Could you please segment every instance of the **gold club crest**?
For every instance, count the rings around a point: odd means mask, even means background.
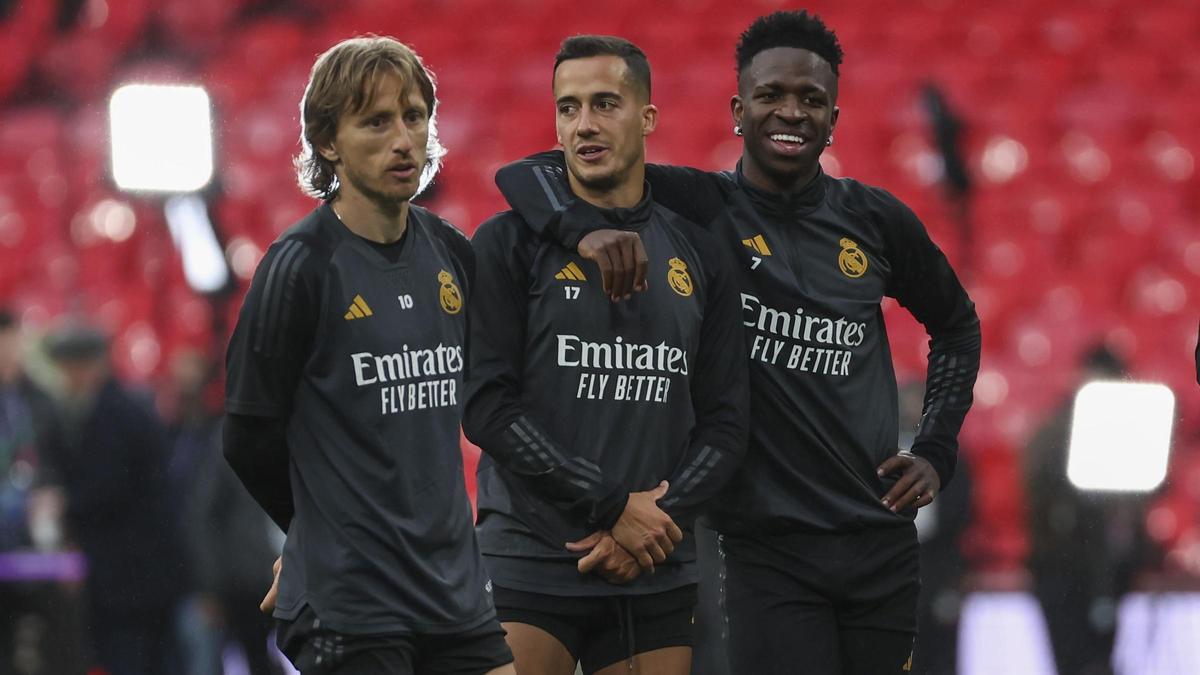
[[[439,298],[442,309],[449,314],[456,314],[460,312],[463,306],[463,298],[460,289],[454,282],[452,275],[444,269],[438,272],[438,278],[440,285]]]
[[[857,243],[847,238],[842,238],[839,243],[842,249],[838,257],[838,265],[843,274],[851,278],[857,278],[864,275],[868,267],[868,260],[866,256],[858,247]]]
[[[671,259],[667,262],[670,268],[667,274],[668,283],[672,290],[678,294],[685,297],[690,296],[693,291],[693,284],[685,262],[676,257]]]

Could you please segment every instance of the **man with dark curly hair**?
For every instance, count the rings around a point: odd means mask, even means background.
[[[732,673],[880,674],[910,672],[920,584],[914,510],[930,504],[954,473],[959,429],[969,408],[979,363],[980,333],[975,308],[949,264],[912,211],[886,191],[822,172],[819,156],[833,142],[842,48],[822,20],[803,11],[785,11],[758,18],[743,34],[736,50],[737,91],[730,101],[734,133],[743,139],[743,155],[735,170],[712,173],[680,167],[648,166],[645,174],[659,202],[712,232],[736,254],[750,369],[752,417],[749,450],[741,471],[711,506],[709,524],[718,532],[725,573],[724,586],[701,538],[701,601],[723,595]],[[645,257],[637,234],[613,231],[582,200],[562,200],[561,155],[549,152],[503,168],[496,179],[509,202],[531,226],[598,264],[614,301],[646,287],[635,261]],[[897,389],[881,306],[884,296],[895,298],[924,325],[932,338],[923,415],[911,452],[898,452]]]

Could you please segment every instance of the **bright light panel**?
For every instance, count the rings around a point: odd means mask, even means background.
[[[1166,477],[1175,401],[1171,390],[1162,384],[1118,382],[1092,382],[1082,387],[1076,395],[1070,440],[1067,472],[1069,480],[1079,489],[1130,492],[1148,492],[1159,486]]]
[[[202,87],[132,84],[117,88],[110,100],[111,159],[114,179],[121,189],[135,191],[191,192],[201,189],[210,181],[213,171],[213,145],[209,96]]]

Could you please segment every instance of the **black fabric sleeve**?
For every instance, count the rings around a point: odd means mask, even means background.
[[[980,322],[974,305],[942,251],[933,243],[923,225],[909,208],[885,193],[889,203],[884,224],[885,240],[892,271],[887,294],[895,298],[921,322],[930,336],[925,398],[922,416],[911,452],[929,461],[937,471],[943,490],[952,478],[957,460],[958,436],[966,414],[973,403],[973,390],[980,364],[981,342]]]
[[[465,385],[466,392],[463,425],[466,436],[492,458],[534,490],[575,513],[592,529],[609,529],[619,518],[628,499],[628,490],[605,477],[595,463],[569,453],[531,416],[521,398],[529,279],[529,263],[519,240],[530,236],[512,214],[502,214],[482,224],[472,240],[477,262],[475,294],[468,307],[469,349]]]
[[[496,184],[512,209],[519,215],[529,229],[537,235],[555,241],[568,250],[574,251],[583,237],[594,231],[611,227],[594,207],[573,195],[569,187],[563,151],[556,150],[535,154],[502,167],[496,174]],[[684,167],[647,165],[646,173],[655,201],[695,223],[706,225],[724,210],[719,175]]]
[[[245,299],[227,351],[226,368],[226,411],[230,414],[223,432],[225,458],[253,497],[285,532],[294,511],[291,494],[286,429],[294,394],[309,354],[319,314],[319,283],[316,277],[316,258],[310,245],[298,239],[285,239],[272,245],[258,267]]]
[[[222,432],[225,459],[254,499],[283,531],[287,532],[294,513],[294,505],[290,484],[289,453],[286,441],[287,419],[258,417],[230,413],[227,417]]]
[[[670,488],[658,505],[681,527],[690,525],[734,474],[745,454],[748,434],[749,402],[748,372],[739,296],[732,279],[732,260],[715,243],[704,236],[706,246],[699,247],[701,256],[710,271],[699,345],[690,384],[696,423],[690,438],[688,452],[676,473],[669,478]]]
[[[707,229],[711,223],[726,210],[725,197],[732,184],[719,173],[712,173],[688,167],[650,164],[646,168],[646,178],[652,189],[655,201],[685,218],[692,223],[698,224]]]

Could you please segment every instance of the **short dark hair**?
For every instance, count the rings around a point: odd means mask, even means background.
[[[577,35],[564,39],[555,58],[554,74],[561,63],[568,60],[601,56],[618,56],[624,60],[631,80],[635,87],[643,88],[648,101],[651,93],[651,72],[648,60],[644,52],[630,41],[616,36],[594,35]]]
[[[778,47],[787,47],[803,49],[814,53],[829,63],[835,77],[839,75],[839,68],[844,56],[842,48],[834,32],[828,28],[819,16],[811,15],[805,10],[795,11],[779,11],[757,18],[741,35],[735,51],[737,73],[742,73],[759,52]]]

